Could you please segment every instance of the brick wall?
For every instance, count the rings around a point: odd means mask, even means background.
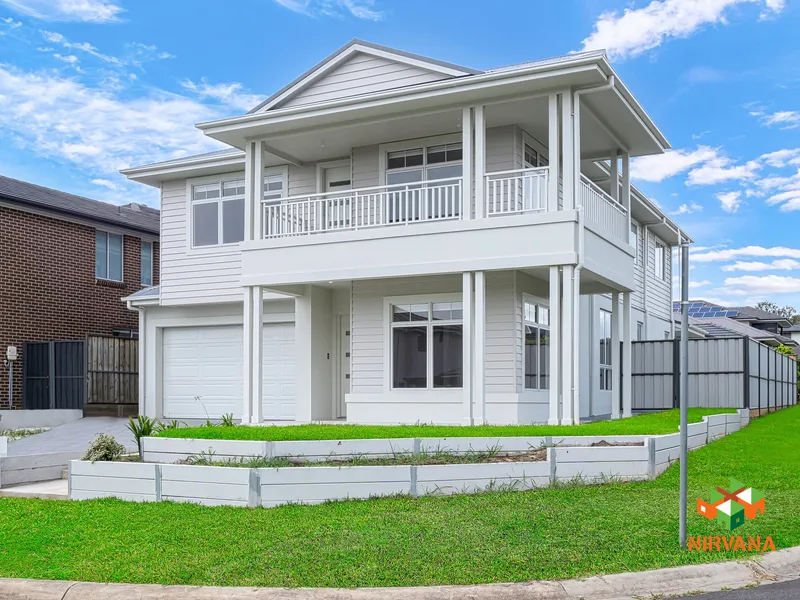
[[[81,339],[92,333],[110,335],[114,329],[137,329],[138,313],[129,311],[120,299],[142,288],[140,266],[141,242],[139,237],[124,235],[123,282],[102,281],[95,278],[95,228],[0,206],[0,355],[0,363],[4,360],[7,345],[17,346],[21,359],[14,364],[14,407],[22,407],[23,344],[27,341]],[[8,369],[3,367],[0,371],[0,409],[8,406]],[[154,242],[154,284],[158,285],[159,245]]]

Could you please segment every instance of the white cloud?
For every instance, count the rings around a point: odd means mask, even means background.
[[[190,80],[184,80],[181,84],[184,88],[196,94],[198,97],[211,99],[230,107],[244,111],[248,111],[260,103],[263,99],[263,97],[245,92],[241,83],[229,83],[211,84],[203,77],[200,82],[196,83]]]
[[[703,206],[696,203],[685,204],[681,204],[677,210],[671,212],[670,214],[675,216],[691,214],[695,212],[703,211]]]
[[[123,61],[115,57],[100,53],[97,48],[87,42],[78,43],[69,41],[60,33],[48,31],[42,31],[41,33],[48,42],[58,44],[67,49],[74,50],[79,50],[97,58],[104,62],[117,66],[121,66]]]
[[[737,271],[752,271],[785,270],[796,270],[800,269],[800,261],[792,259],[778,259],[770,262],[750,261],[737,261],[732,264],[722,266],[721,270],[726,272]]]
[[[10,31],[18,28],[22,26],[22,22],[16,21],[9,17],[4,18],[0,18],[0,22],[5,24],[0,32],[0,35],[4,35]]]
[[[123,189],[124,188],[120,184],[107,179],[97,178],[91,180],[91,183],[111,190],[116,191]]]
[[[221,111],[185,97],[153,89],[147,96],[130,98],[115,89],[92,88],[74,79],[58,77],[51,72],[31,73],[0,65],[0,102],[5,108],[0,113],[0,127],[8,131],[17,143],[41,156],[68,161],[99,179],[113,180],[120,168],[168,159],[218,148],[217,143],[205,137],[194,127],[195,123],[222,117]]]
[[[661,45],[670,38],[687,38],[706,25],[727,23],[726,12],[732,6],[748,3],[764,5],[763,16],[779,13],[783,8],[783,0],[654,0],[644,7],[637,9],[626,8],[621,14],[614,11],[601,14],[594,26],[594,30],[582,43],[582,50],[606,49],[611,59],[622,59],[636,56]]]
[[[670,177],[686,171],[695,166],[716,158],[718,154],[716,149],[708,146],[700,146],[695,150],[668,150],[662,154],[641,157],[633,160],[631,166],[631,178],[639,180],[653,182],[660,182]]]
[[[796,293],[800,292],[800,278],[774,275],[760,276],[747,275],[745,276],[729,278],[724,280],[724,285],[732,288],[731,293],[743,294],[764,294],[787,293]]]
[[[98,23],[106,23],[119,21],[123,9],[117,4],[109,0],[0,0],[4,4],[22,13],[42,20],[53,21],[72,21]]]
[[[800,111],[795,111],[789,110],[769,112],[765,106],[759,102],[749,102],[743,106],[748,110],[750,115],[759,119],[762,124],[766,126],[779,126],[780,129],[794,129],[800,126]]]
[[[756,173],[760,168],[760,164],[756,161],[750,161],[742,165],[735,165],[733,160],[724,156],[719,156],[690,171],[687,180],[687,185],[713,185],[728,181],[733,181],[750,180],[756,177]]]
[[[800,249],[790,248],[781,246],[768,248],[759,246],[748,246],[740,248],[732,248],[717,250],[703,250],[701,253],[693,252],[690,259],[694,262],[717,262],[749,257],[791,258],[800,259]]]
[[[58,53],[54,53],[53,56],[55,58],[62,61],[74,66],[79,63],[79,59],[74,55],[67,55],[65,56]]]
[[[800,148],[796,148],[792,149],[783,149],[761,155],[760,159],[761,159],[769,166],[777,168],[782,168],[792,164],[796,164],[800,163]]]
[[[689,288],[692,289],[697,289],[711,285],[712,282],[708,280],[703,280],[701,281],[690,281],[689,284]]]
[[[384,13],[376,9],[374,0],[273,0],[278,4],[292,11],[314,17],[324,16],[340,18],[348,14],[359,19],[377,21],[383,19]]]

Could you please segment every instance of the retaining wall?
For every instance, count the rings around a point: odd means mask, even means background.
[[[610,480],[642,480],[654,478],[678,459],[680,434],[656,436],[621,436],[513,438],[426,438],[387,440],[342,440],[318,442],[262,442],[145,438],[145,458],[174,461],[211,449],[217,458],[244,458],[256,456],[303,456],[312,462],[335,456],[387,456],[393,454],[440,450],[463,453],[500,446],[500,452],[522,452],[548,446],[544,461],[404,466],[305,466],[263,469],[152,463],[93,463],[75,460],[70,463],[70,498],[77,500],[106,497],[137,501],[155,501],[168,500],[206,505],[259,506],[270,507],[288,503],[320,503],[328,500],[357,499],[400,494],[415,496],[466,493],[503,489],[523,490],[575,481],[594,483]],[[688,437],[690,450],[738,430],[749,423],[749,411],[741,410],[736,414],[705,417],[702,422],[688,425]],[[643,443],[638,446],[590,446],[600,441],[611,443]]]
[[[28,410],[0,410],[0,429],[26,429],[54,427],[77,420],[83,417],[83,411],[78,409]]]
[[[4,456],[7,455],[7,450],[8,438],[4,436],[0,436],[0,456]]]
[[[62,473],[67,467],[70,461],[80,458],[84,452],[63,452],[25,456],[6,456],[0,457],[0,487],[5,487],[58,479],[62,478]]]

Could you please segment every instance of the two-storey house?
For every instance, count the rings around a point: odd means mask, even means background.
[[[481,71],[354,40],[242,116],[197,125],[205,134],[230,146],[227,150],[124,170],[130,179],[161,188],[161,289],[128,300],[140,313],[142,413],[180,419],[232,414],[246,423],[340,419],[358,423],[570,423],[582,418],[631,414],[631,340],[671,335],[671,248],[688,236],[630,184],[630,157],[663,153],[669,144],[599,51]]]
[[[0,370],[1,408],[23,408],[23,393],[25,365],[25,343],[81,339],[91,334],[132,336],[138,333],[136,318],[120,300],[140,289],[159,283],[159,214],[157,210],[135,203],[119,206],[0,176],[0,351],[5,359],[8,347],[17,348],[17,359]],[[63,408],[61,387],[55,386],[52,397],[54,407]],[[13,381],[9,390],[9,377],[13,368]],[[32,385],[43,386],[46,382],[33,382]]]

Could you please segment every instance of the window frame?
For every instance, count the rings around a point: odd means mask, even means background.
[[[96,229],[95,258],[95,279],[98,280],[120,283],[124,283],[125,272],[124,268],[125,250],[124,234],[101,229]],[[109,277],[110,254],[110,236],[114,236],[120,238],[120,280]],[[105,276],[98,276],[97,269],[97,237],[100,233],[106,236],[106,263]]]
[[[146,286],[154,286],[154,242],[142,239],[140,241],[140,284]],[[143,259],[145,246],[149,246],[150,250],[150,260],[149,283],[144,281],[144,263]]]
[[[636,341],[642,341],[644,333],[644,322],[640,321],[637,321],[636,330]]]
[[[631,221],[630,240],[630,244],[634,251],[634,266],[640,266],[639,249],[639,227],[637,223]]]
[[[459,177],[463,178],[463,146],[462,148],[462,160],[428,164],[428,148],[444,145],[463,144],[461,133],[428,137],[384,144],[379,145],[379,178],[381,186],[387,185],[387,174],[421,170],[423,179],[419,182],[412,182],[407,185],[421,185],[427,181],[438,181],[427,179],[427,171],[429,167],[460,165],[462,169]],[[394,169],[388,169],[388,153],[395,152],[413,150],[421,147],[423,161],[421,165]],[[444,178],[441,180],[448,180],[454,178]]]
[[[186,245],[189,252],[193,254],[201,254],[214,253],[222,251],[235,251],[242,242],[221,243],[223,223],[222,214],[222,205],[224,200],[245,199],[245,209],[244,218],[246,219],[247,206],[246,201],[246,190],[247,182],[243,171],[186,179]],[[193,205],[200,203],[214,203],[218,203],[217,244],[197,246],[194,243],[194,214]],[[288,196],[288,185],[289,179],[288,164],[275,167],[264,168],[264,178],[280,175],[282,179],[281,197],[271,199],[272,202],[278,202]],[[218,182],[220,192],[220,196],[211,200],[194,201],[194,187],[206,185]],[[245,179],[245,194],[225,197],[221,196],[224,183]],[[260,207],[256,214],[261,215]],[[245,231],[245,240],[248,235]]]
[[[433,329],[437,326],[460,325],[463,333],[464,320],[462,294],[452,294],[432,294],[411,296],[389,297],[384,297],[384,388],[386,392],[403,393],[435,392],[439,394],[446,394],[450,393],[460,395],[463,391],[466,372],[463,349],[462,353],[462,387],[434,387]],[[417,327],[426,326],[426,387],[394,387],[394,349],[393,339],[394,328]],[[429,312],[427,321],[393,322],[393,307],[405,304],[427,304]],[[462,318],[458,320],[432,320],[433,303],[456,302],[462,303]]]
[[[654,276],[660,280],[665,281],[667,277],[666,260],[666,246],[658,240],[654,240]]]
[[[523,293],[522,316],[522,344],[523,346],[522,389],[532,391],[547,391],[550,389],[551,377],[549,358],[548,359],[548,374],[540,373],[542,356],[541,351],[541,337],[537,335],[537,348],[539,349],[537,371],[536,376],[537,387],[527,387],[527,377],[526,334],[526,329],[529,325],[537,328],[539,332],[546,331],[550,337],[550,311],[549,302],[542,298]],[[526,312],[526,305],[532,305],[536,307],[537,314],[536,317],[537,321],[529,321]],[[540,308],[547,310],[547,324],[540,322],[538,317]],[[541,387],[541,381],[544,376],[548,383],[546,387]],[[546,347],[549,353],[549,343]]]
[[[611,346],[613,343],[612,312],[601,308],[599,314],[600,335],[598,339],[600,343],[599,354],[599,387],[600,391],[612,391],[613,387],[613,369],[612,362],[613,350]],[[607,359],[608,363],[603,361]],[[606,355],[608,356],[604,356],[604,350]]]

